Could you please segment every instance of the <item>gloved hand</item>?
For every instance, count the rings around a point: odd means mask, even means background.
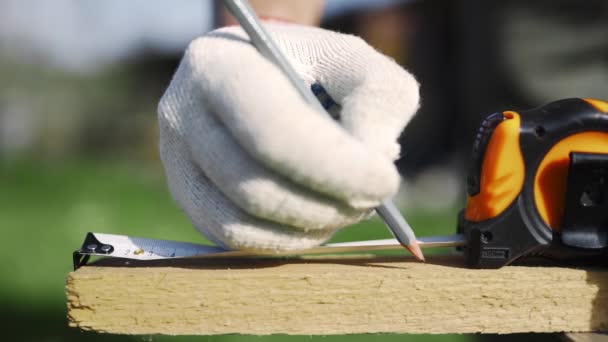
[[[305,82],[319,94],[337,117],[337,121],[315,111],[305,103],[280,70],[258,53],[240,27],[232,27],[216,30],[192,42],[159,105],[160,150],[172,195],[196,227],[212,241],[226,248],[268,252],[309,248],[325,242],[338,229],[366,218],[381,201],[394,195],[398,189],[399,175],[393,163],[399,153],[398,136],[418,108],[418,85],[412,75],[356,37],[305,26],[272,23],[265,26]]]

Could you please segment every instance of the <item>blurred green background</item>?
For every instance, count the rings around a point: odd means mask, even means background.
[[[0,252],[0,315],[5,339],[20,341],[155,341],[310,340],[309,336],[129,337],[85,333],[67,327],[64,281],[72,266],[71,255],[89,231],[198,242],[206,242],[170,199],[158,155],[158,132],[155,107],[190,40],[223,23],[217,0],[129,0],[81,1],[5,0],[0,2],[0,232],[2,236]],[[396,200],[420,236],[455,232],[456,214],[465,199],[464,182],[472,140],[481,119],[491,112],[534,107],[548,101],[574,96],[606,98],[608,94],[608,20],[608,2],[601,0],[507,0],[499,2],[480,0],[327,0],[322,27],[358,35],[412,71],[421,84],[422,107],[401,138],[403,157],[397,164],[405,180]],[[552,335],[465,336],[359,335],[314,337],[324,341],[410,341],[422,339],[428,341],[557,339]],[[333,241],[385,238],[390,234],[377,218],[340,231]]]

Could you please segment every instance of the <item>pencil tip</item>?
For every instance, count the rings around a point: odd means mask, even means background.
[[[425,262],[425,259],[421,249],[417,241],[414,240],[410,245],[405,246],[414,256],[417,260],[424,262]]]

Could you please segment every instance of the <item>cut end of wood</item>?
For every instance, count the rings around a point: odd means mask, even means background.
[[[409,258],[382,258],[314,260],[194,260],[166,263],[136,264],[131,267],[117,267],[121,261],[107,261],[105,266],[87,266],[69,274],[67,281],[68,318],[70,326],[93,331],[121,334],[209,335],[234,333],[259,335],[274,334],[299,334],[303,335],[369,333],[507,333],[530,332],[588,332],[608,329],[608,271],[604,269],[586,269],[512,266],[496,270],[474,270],[463,268],[461,258],[432,257],[424,264]]]

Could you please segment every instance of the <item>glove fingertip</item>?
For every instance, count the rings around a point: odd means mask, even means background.
[[[383,200],[393,197],[398,191],[400,183],[400,176],[396,168],[392,162],[386,159],[383,165],[378,165],[374,177],[370,177],[366,183],[362,185],[362,189],[351,197],[347,199],[347,203],[352,207],[359,210],[373,208],[379,206]]]

